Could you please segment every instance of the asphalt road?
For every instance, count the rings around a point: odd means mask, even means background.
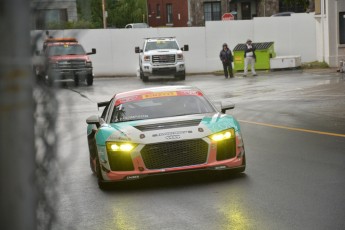
[[[144,84],[137,77],[96,78],[93,87],[68,85],[55,90],[60,103],[58,108],[59,160],[59,179],[53,187],[57,190],[59,196],[55,203],[58,217],[55,229],[80,229],[84,230],[107,229],[243,229],[345,229],[345,80],[341,80],[339,74],[328,72],[303,73],[296,71],[262,73],[257,77],[240,77],[226,80],[221,76],[206,75],[200,76],[187,76],[186,81],[177,81],[156,79]],[[85,121],[88,116],[101,113],[97,111],[96,102],[108,100],[116,93],[146,87],[178,84],[199,86],[212,100],[230,98],[236,103],[236,108],[230,112],[239,120],[243,131],[247,160],[247,168],[244,174],[232,176],[215,173],[201,173],[183,174],[146,178],[145,180],[116,185],[111,191],[102,191],[98,189],[96,178],[91,172],[89,165]]]

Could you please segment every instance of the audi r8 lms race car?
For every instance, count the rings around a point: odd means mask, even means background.
[[[246,165],[245,151],[239,124],[233,116],[225,114],[226,110],[235,108],[233,104],[227,101],[221,101],[218,107],[212,104],[200,89],[188,86],[168,86],[164,87],[147,88],[116,94],[110,101],[98,103],[98,107],[105,107],[101,116],[91,116],[86,120],[91,170],[98,176],[98,184],[101,189],[106,188],[107,183],[121,181],[140,179],[144,177],[162,174],[200,170],[230,170],[237,173],[244,172]]]

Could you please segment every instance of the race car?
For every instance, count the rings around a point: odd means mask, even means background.
[[[105,107],[100,117],[96,115],[90,117],[86,120],[91,169],[97,176],[100,189],[106,189],[111,182],[135,180],[150,176],[163,174],[201,170],[230,170],[236,173],[244,172],[246,166],[245,149],[239,124],[233,116],[225,113],[229,109],[233,109],[234,105],[228,101],[221,101],[217,106],[212,104],[199,88],[188,86],[165,86],[161,87],[147,88],[117,94],[108,101],[98,103],[98,107]]]

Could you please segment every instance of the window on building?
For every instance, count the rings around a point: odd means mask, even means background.
[[[172,4],[167,4],[166,6],[167,18],[167,22],[168,24],[172,24],[173,22],[173,15],[172,8]]]
[[[204,5],[204,15],[205,21],[214,21],[221,20],[221,2],[205,2]]]
[[[159,17],[161,16],[161,13],[160,4],[158,4],[156,5],[156,9],[157,13],[156,16]]]
[[[68,21],[67,14],[67,9],[53,9],[51,10],[36,10],[34,15],[35,19],[35,22],[34,29],[49,29],[49,28],[51,25],[62,24]]]
[[[339,12],[339,43],[341,44],[345,44],[345,12]]]

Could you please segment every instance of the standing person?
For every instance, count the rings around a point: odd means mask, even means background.
[[[227,44],[225,43],[223,44],[223,48],[220,52],[220,59],[222,62],[224,71],[224,75],[226,79],[227,79],[230,74],[230,78],[232,78],[234,77],[232,67],[233,58],[231,50],[229,49]]]
[[[248,64],[252,65],[251,66],[251,69],[253,76],[257,76],[257,75],[255,71],[255,63],[256,61],[255,48],[252,44],[252,42],[249,38],[246,43],[245,49],[244,52],[244,75],[242,76],[246,77],[248,70]]]

